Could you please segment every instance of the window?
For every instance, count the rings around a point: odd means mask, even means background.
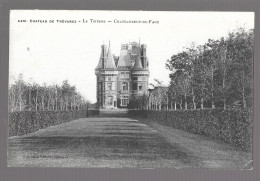
[[[111,81],[111,77],[108,77],[108,81]]]
[[[139,83],[138,88],[138,90],[142,90],[142,85],[143,84]]]
[[[113,97],[112,96],[108,96],[106,100],[106,104],[109,105],[113,105]]]
[[[134,83],[133,86],[133,90],[137,90],[137,83]]]
[[[100,93],[101,89],[102,84],[100,82],[98,85],[98,90]]]
[[[128,50],[128,45],[122,45],[121,48],[123,50]]]
[[[138,77],[133,77],[133,80],[138,80]]]
[[[129,73],[123,72],[121,72],[120,77],[122,79],[129,79]]]
[[[107,83],[107,90],[112,90],[112,83]]]
[[[124,82],[122,85],[123,87],[123,91],[127,91],[128,89],[128,83]]]
[[[123,96],[123,98],[121,98],[121,106],[127,106],[129,104],[129,100],[127,96]]]

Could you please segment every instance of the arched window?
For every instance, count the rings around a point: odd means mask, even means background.
[[[125,82],[121,85],[123,85],[123,91],[127,91],[128,89],[128,83]]]

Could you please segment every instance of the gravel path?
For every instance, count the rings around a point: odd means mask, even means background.
[[[8,143],[8,167],[17,167],[106,167],[115,168],[130,167],[153,168],[161,167],[176,168],[185,168],[189,167],[198,168],[244,168],[252,154],[241,151],[237,151],[237,148],[231,146],[202,136],[192,134],[179,130],[177,130],[154,123],[149,123],[128,118],[118,117],[97,117],[95,118],[86,118],[77,120],[47,128],[24,136],[9,138]]]

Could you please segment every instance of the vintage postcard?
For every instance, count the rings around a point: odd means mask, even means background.
[[[254,16],[254,12],[199,12],[122,11],[39,10],[38,10],[10,10],[9,79],[9,107],[7,167],[58,167],[159,168],[253,169],[252,147],[253,109]]]

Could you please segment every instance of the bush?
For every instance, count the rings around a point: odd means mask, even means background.
[[[30,133],[50,126],[59,124],[80,118],[91,117],[99,114],[99,110],[70,110],[68,111],[36,111],[38,112],[32,111],[14,112],[10,112],[9,115],[9,137],[12,136],[18,136]]]
[[[129,113],[132,116],[145,118],[150,121],[154,121],[164,125],[170,126],[175,128],[180,129],[193,133],[209,136],[213,138],[220,139],[224,141],[240,147],[246,150],[252,150],[252,127],[253,113],[251,109],[247,110],[233,109],[228,110],[218,109],[198,109],[196,110],[178,110],[174,111],[156,110],[130,110]]]

